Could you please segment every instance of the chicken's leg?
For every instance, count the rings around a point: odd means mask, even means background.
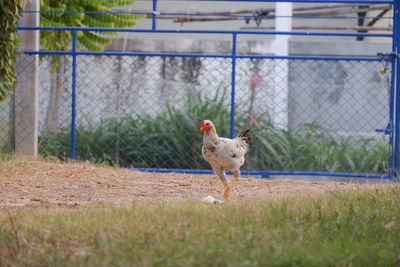
[[[234,177],[231,182],[226,185],[225,184],[224,198],[225,200],[229,197],[232,185],[234,184],[234,182],[238,181],[240,176],[240,172],[238,171],[233,171]]]
[[[214,171],[218,176],[223,184],[225,188],[224,194],[224,198],[225,200],[225,195],[228,187],[227,178],[225,172],[223,168],[217,167],[212,166],[212,167]]]

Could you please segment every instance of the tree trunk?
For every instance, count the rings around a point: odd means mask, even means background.
[[[51,87],[49,103],[47,111],[47,117],[46,121],[47,129],[51,132],[57,132],[59,129],[59,122],[60,106],[62,93],[64,85],[65,61],[65,56],[61,55],[53,60],[57,60],[57,65],[55,73],[51,73]]]
[[[248,119],[247,126],[249,126],[252,122],[253,111],[255,98],[256,98],[256,88],[261,78],[260,73],[260,62],[262,62],[258,59],[250,59],[252,63],[252,67],[250,68],[253,74],[252,75],[250,85],[250,89],[251,93],[249,107],[247,114],[248,115]]]

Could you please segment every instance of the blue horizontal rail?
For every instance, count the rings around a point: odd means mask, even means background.
[[[362,61],[383,61],[386,60],[382,57],[355,57],[333,56],[286,56],[264,55],[246,55],[236,54],[235,56],[231,54],[207,54],[185,53],[173,53],[133,52],[123,52],[105,51],[101,52],[97,51],[75,51],[77,52],[69,51],[48,51],[44,50],[42,51],[24,51],[25,54],[34,55],[34,54],[49,55],[56,54],[71,55],[75,54],[78,55],[86,55],[109,56],[155,56],[188,57],[197,57],[220,58],[251,58],[274,59],[280,59],[303,60],[327,60]]]
[[[350,173],[332,172],[327,172],[305,171],[241,171],[241,174],[246,175],[262,176],[262,178],[268,178],[273,175],[280,176],[316,176],[339,177],[367,178],[374,179],[389,179],[389,175],[377,174]],[[212,170],[183,169],[173,169],[151,168],[130,168],[134,170],[146,172],[172,173],[177,173],[200,174],[213,174]],[[228,171],[227,174],[233,174]]]
[[[329,33],[327,32],[307,32],[301,31],[297,32],[287,31],[245,31],[241,30],[237,31],[219,30],[182,30],[178,29],[174,30],[144,29],[111,28],[99,27],[38,27],[22,26],[17,28],[19,30],[52,30],[85,31],[96,31],[100,32],[104,31],[113,32],[129,32],[152,33],[171,33],[194,34],[229,34],[262,35],[294,35],[317,36],[346,36],[351,37],[355,36],[370,37],[387,37],[392,38],[394,34],[372,33],[356,33],[334,32]]]

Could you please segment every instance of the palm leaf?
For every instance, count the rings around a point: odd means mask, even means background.
[[[41,10],[46,11],[54,11],[54,13],[41,13],[41,26],[76,26],[99,27],[131,27],[136,25],[136,19],[145,18],[143,15],[127,14],[84,13],[85,11],[104,12],[109,12],[116,7],[135,4],[134,0],[112,0],[108,1],[102,0],[73,0],[65,1],[66,5],[61,1],[57,1],[41,0]],[[84,47],[96,51],[100,51],[106,45],[110,44],[112,39],[92,33],[86,33],[78,37],[79,47]],[[71,40],[68,35],[63,35],[41,34],[41,44],[45,44],[45,47],[50,50],[66,50]],[[117,36],[116,32],[102,32],[102,35],[111,36]],[[63,13],[57,11],[77,11],[75,12]]]

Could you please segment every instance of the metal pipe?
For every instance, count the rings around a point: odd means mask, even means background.
[[[372,27],[368,26],[352,27],[340,27],[320,26],[293,26],[292,28],[295,30],[358,30],[369,31],[373,30],[380,31],[392,31],[392,27]],[[273,27],[242,27],[241,30],[253,30],[257,29],[264,30],[272,29],[275,27],[271,26]]]
[[[382,11],[377,15],[377,16],[367,23],[367,26],[372,27],[374,24],[375,26],[376,21],[377,23],[379,19],[382,19],[385,14],[389,11],[391,10],[386,9]],[[367,19],[367,17],[364,18]]]
[[[230,124],[230,138],[234,138],[235,115],[235,95],[236,75],[236,54],[237,38],[237,34],[233,33],[232,36],[232,47],[231,56],[232,60],[231,85],[231,103]]]
[[[206,18],[205,21],[216,20],[240,20],[244,18],[253,18],[255,15],[239,15],[241,14],[252,13],[253,10],[245,10],[236,12],[235,11],[225,12],[195,12],[191,13],[179,12],[167,12],[157,11],[154,13],[157,17],[157,19],[175,19],[179,22],[201,21],[199,20],[190,18],[189,20],[185,20],[189,16],[227,17],[228,18]],[[26,10],[22,13],[41,13],[48,14],[46,13],[78,14],[141,14],[146,15],[146,18],[152,18],[153,16],[153,12],[137,10],[135,11],[116,11],[118,10],[110,11],[62,11],[52,10],[46,11]],[[310,13],[298,12],[293,14],[292,18],[311,18],[342,19],[356,19],[361,17],[335,16],[333,17],[325,16],[331,14],[332,11],[326,11],[324,12]],[[387,11],[391,10],[391,6],[380,6],[376,7],[371,7],[365,11],[374,10],[382,10]],[[270,15],[260,15],[255,17],[267,19],[272,19],[280,16]],[[336,14],[354,13],[358,10],[343,10]],[[373,19],[380,18],[384,15],[379,15],[375,16],[362,16],[366,19]],[[264,12],[274,13],[276,9],[261,9]],[[382,17],[382,19],[393,19],[388,17]],[[324,10],[331,7],[325,6]],[[347,6],[352,7],[357,5],[355,5]]]
[[[244,18],[252,18],[256,17],[262,19],[274,19],[280,17],[284,17],[286,16],[264,15],[255,16],[253,15],[234,15],[226,14],[222,15],[204,14],[200,14],[192,13],[194,14],[170,13],[161,13],[164,19],[174,19],[174,22],[179,23],[198,22],[213,21],[236,20],[241,20]],[[382,10],[387,11],[391,10],[391,6],[384,6],[382,7],[373,7],[348,10],[338,10],[318,12],[295,12],[291,18],[296,19],[306,18],[309,19],[319,19],[323,18],[328,19],[357,19],[355,18],[370,19],[372,18],[375,19],[379,17],[373,17],[359,16],[355,17],[337,16],[338,15],[348,14],[360,12],[364,12],[378,10]],[[209,16],[200,18],[196,17],[197,16]],[[271,11],[270,13],[275,13],[275,11]],[[194,18],[189,16],[196,16]],[[171,17],[172,14],[175,17]]]
[[[400,60],[399,56],[400,50],[400,36],[399,38],[400,30],[400,0],[395,0],[393,12],[393,32],[392,53],[394,57],[395,66],[394,71],[392,68],[392,72],[396,72],[395,73],[396,78],[394,82],[395,86],[394,90],[395,94],[395,130],[394,137],[395,141],[394,148],[394,178],[399,179],[400,165]]]
[[[219,16],[230,15],[247,14],[247,13],[251,14],[255,9],[246,9],[244,10],[235,11],[213,12],[194,12],[190,13],[184,12],[177,12],[173,13],[160,11],[160,15],[191,15],[195,16],[202,15]],[[308,11],[315,10],[328,9],[328,10],[344,8],[359,8],[359,4],[346,4],[342,5],[333,5],[328,6],[326,5],[322,6],[304,7],[297,7],[293,8],[293,9],[294,14],[300,14]],[[261,8],[260,11],[262,13],[274,13],[276,8]],[[377,8],[378,10],[383,9],[389,9],[392,7],[384,5],[386,6],[372,6],[368,8]],[[352,10],[355,12],[355,9]],[[300,11],[298,12],[294,12],[295,11]]]
[[[153,31],[156,30],[157,26],[157,0],[153,0],[152,16],[152,29]]]
[[[102,51],[78,51],[74,54],[81,55],[114,56],[157,56],[164,57],[162,56],[181,57],[194,57],[217,58],[232,58],[232,54],[215,54],[177,53],[162,53],[128,52]],[[236,54],[236,58],[244,59],[245,58],[273,59],[304,60],[332,60],[355,61],[382,61],[385,60],[381,57],[355,57],[333,56],[286,56],[264,55],[246,55]],[[71,55],[74,53],[70,51],[24,51],[25,54],[31,54],[29,55],[38,54],[46,55],[57,54]]]
[[[89,11],[85,10],[81,11],[63,10],[22,10],[21,13],[34,13],[53,14],[57,13],[70,14],[122,14],[149,15],[146,17],[150,18],[153,13],[147,10],[132,10],[126,11],[123,9],[116,8],[111,11]],[[235,10],[225,11],[220,11],[212,12],[214,11],[200,12],[194,12],[190,13],[183,11],[174,12],[160,11],[156,11],[155,15],[191,15],[195,16],[202,15],[218,16],[229,15],[236,15],[241,14],[252,13],[254,9],[245,9],[236,11]],[[293,11],[300,11],[299,13],[303,11],[330,9],[337,9],[349,7],[350,8],[358,8],[359,4],[341,4],[339,5],[327,5],[307,7],[297,7],[293,8]],[[260,11],[263,12],[275,12],[275,8],[261,8]],[[385,6],[379,6],[377,7],[385,8]],[[380,5],[381,3],[377,3]]]
[[[344,177],[363,178],[384,179],[388,179],[390,176],[382,174],[375,174],[353,173],[328,172],[309,171],[241,171],[241,174],[246,175],[258,175],[263,176],[267,178],[272,175],[277,175],[275,176],[284,175],[291,176],[289,175],[297,176],[301,175],[308,176],[317,176],[340,177]],[[201,174],[213,174],[212,170],[183,169],[174,169],[152,168],[131,168],[129,169],[134,170],[148,172],[171,173],[180,173]],[[227,171],[227,174],[232,174],[231,172]]]
[[[19,30],[66,30],[89,31],[99,31],[122,32],[138,32],[169,33],[179,33],[186,34],[190,33],[201,34],[233,34],[260,35],[295,35],[318,36],[349,36],[347,37],[355,36],[378,37],[388,37],[392,38],[394,34],[368,33],[350,33],[336,32],[332,33],[320,32],[298,32],[276,31],[239,31],[217,30],[178,30],[180,29],[172,30],[161,30],[139,29],[115,28],[93,27],[33,27],[24,26],[16,28]]]
[[[75,159],[76,155],[76,135],[75,137],[76,131],[76,69],[77,53],[76,55],[77,49],[77,31],[73,29],[72,34],[72,82],[71,103],[71,134],[70,155],[71,159]]]
[[[160,19],[173,19],[173,22],[178,23],[202,22],[220,21],[224,21],[243,20],[243,18],[249,17],[253,18],[253,16],[231,17],[209,18],[205,17],[201,18],[175,17],[177,16],[172,17],[170,16],[160,16]],[[328,19],[332,20],[357,19],[361,18],[366,19],[391,19],[392,21],[392,17],[370,17],[364,16],[366,17],[350,16],[305,16],[307,15],[302,16],[298,15],[299,16],[291,16],[292,19]],[[281,16],[269,15],[267,16],[260,16],[259,18],[267,20],[272,20],[278,18],[290,18],[287,16]],[[244,28],[246,27],[241,27]]]
[[[388,166],[388,174],[390,179],[392,179],[395,175],[393,168],[394,150],[394,145],[393,141],[394,133],[394,124],[395,114],[394,116],[395,110],[395,79],[396,75],[395,74],[396,63],[394,58],[391,57],[386,60],[389,60],[391,65],[391,77],[390,92],[389,113],[389,124],[390,128],[389,141],[389,145]]]
[[[398,67],[398,58],[392,56],[388,56],[387,60],[389,60],[391,65],[391,79],[390,90],[389,123],[390,129],[389,140],[389,144],[388,171],[389,179],[398,178],[399,167],[398,164],[398,154],[399,142],[398,133],[399,115],[397,109],[398,105],[397,102],[399,98],[398,93],[398,84],[396,81],[396,76],[398,77],[397,71]],[[395,23],[400,19],[399,14],[399,8],[400,1],[396,0],[396,1],[393,5],[393,27],[392,50],[392,54],[399,50],[395,48],[399,45],[398,43],[399,25]],[[375,23],[373,20],[369,23]]]

